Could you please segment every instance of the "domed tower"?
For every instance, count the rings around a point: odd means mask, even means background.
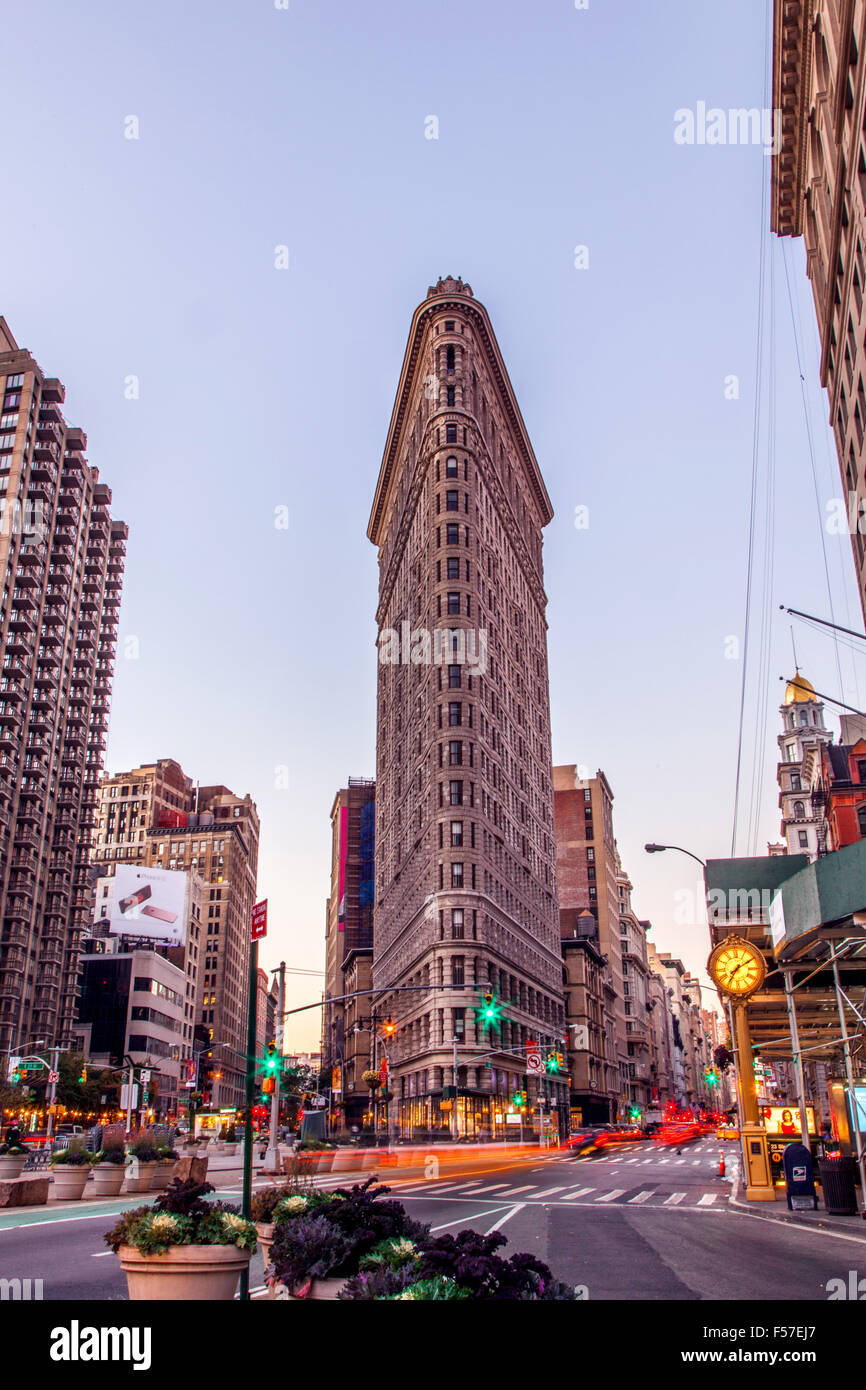
[[[784,703],[780,708],[784,730],[778,737],[780,760],[777,770],[781,816],[781,830],[790,854],[807,854],[815,860],[821,848],[819,833],[822,817],[812,800],[810,783],[804,775],[803,765],[808,753],[822,743],[831,743],[833,735],[825,726],[823,702],[819,700],[811,683],[797,671],[786,686]]]

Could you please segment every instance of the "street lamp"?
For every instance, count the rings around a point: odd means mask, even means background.
[[[661,852],[668,850],[674,850],[685,854],[692,858],[703,867],[707,867],[706,862],[698,856],[694,854],[690,851],[679,846],[653,843],[647,843],[644,847],[646,852],[650,854]]]

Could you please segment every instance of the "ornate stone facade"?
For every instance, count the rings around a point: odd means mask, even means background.
[[[486,311],[462,281],[448,277],[431,288],[413,318],[368,530],[380,564],[374,967],[375,984],[423,986],[379,1001],[398,1026],[388,1048],[392,1119],[405,1130],[454,1125],[454,1111],[441,1107],[443,1086],[453,1085],[454,1038],[459,1062],[458,1127],[465,1133],[505,1132],[504,1100],[517,1089],[528,1090],[531,1104],[554,1098],[567,1122],[567,1089],[560,1079],[526,1080],[526,1043],[564,1046],[564,1019],[556,889],[542,532],[553,511]],[[483,985],[489,984],[503,1010],[501,1028],[484,1031],[475,1021]]]

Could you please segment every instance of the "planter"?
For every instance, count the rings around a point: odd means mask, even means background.
[[[361,1166],[361,1152],[353,1147],[341,1147],[335,1151],[331,1171],[335,1173],[343,1173],[357,1171]]]
[[[239,1146],[238,1143],[224,1143],[221,1147],[221,1152],[226,1156],[234,1156],[237,1152]]]
[[[325,1150],[318,1155],[319,1159],[319,1173],[330,1173],[333,1169],[335,1157],[335,1151],[331,1150]]]
[[[303,1152],[296,1155],[300,1161],[302,1171],[311,1174],[317,1174],[320,1170],[322,1154],[317,1152]]]
[[[119,1194],[127,1171],[125,1165],[106,1162],[101,1162],[92,1167],[93,1185],[94,1196],[115,1196]]]
[[[54,1197],[60,1201],[79,1200],[83,1195],[84,1189],[90,1174],[90,1167],[79,1165],[74,1166],[64,1165],[56,1165],[52,1169]]]
[[[178,1164],[175,1160],[157,1162],[155,1166],[155,1171],[151,1180],[151,1186],[152,1190],[161,1190],[167,1187],[175,1176]]]
[[[146,1192],[151,1190],[154,1176],[157,1166],[157,1162],[141,1162],[135,1157],[126,1172],[126,1191],[131,1193]]]
[[[343,1278],[327,1278],[323,1279],[313,1279],[310,1291],[303,1300],[298,1299],[296,1295],[291,1295],[284,1284],[275,1284],[273,1295],[275,1300],[286,1301],[329,1300],[336,1300],[338,1294],[345,1286],[347,1280]]]
[[[240,1274],[249,1266],[250,1253],[231,1245],[192,1245],[171,1247],[162,1255],[145,1255],[132,1246],[122,1245],[118,1252],[121,1267],[126,1275],[129,1301],[193,1300],[210,1301],[232,1301],[236,1293]]]
[[[258,1246],[262,1254],[265,1271],[270,1263],[270,1251],[274,1239],[275,1223],[256,1222],[256,1227]],[[275,1298],[274,1289],[279,1286],[274,1285],[269,1288],[268,1298]]]
[[[10,1155],[0,1156],[0,1180],[5,1179],[17,1179],[21,1174],[25,1165],[27,1156],[26,1153],[19,1155]]]

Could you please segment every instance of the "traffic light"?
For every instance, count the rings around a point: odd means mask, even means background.
[[[502,1008],[498,1003],[494,992],[488,987],[482,992],[481,1002],[476,1011],[480,1029],[495,1027],[500,1028]]]
[[[87,1065],[82,1065],[80,1073],[78,1079],[79,1084],[83,1084],[87,1082]]]
[[[279,1060],[276,1050],[276,1046],[273,1042],[268,1045],[264,1063],[266,1072],[272,1076],[276,1073]]]
[[[549,1073],[554,1074],[558,1074],[565,1070],[565,1058],[563,1053],[559,1051],[554,1051],[548,1054],[546,1061],[546,1068]]]
[[[264,1095],[273,1095],[275,1090],[275,1078],[271,1076],[264,1076],[262,1084],[262,1090]]]
[[[523,1091],[516,1091],[513,1096],[512,1102],[514,1110],[522,1111],[527,1108],[527,1094]]]
[[[20,1068],[14,1068],[10,1074],[10,1078],[12,1085],[17,1085],[21,1078],[22,1073]]]

